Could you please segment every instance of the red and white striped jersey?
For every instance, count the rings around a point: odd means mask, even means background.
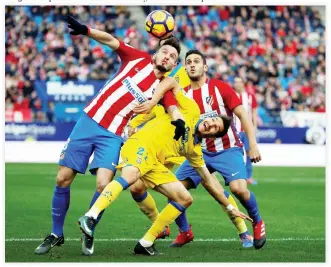
[[[207,79],[201,88],[193,90],[189,87],[184,88],[187,96],[195,100],[198,105],[200,109],[201,114],[201,118],[203,118],[217,115],[222,114],[232,117],[233,115],[232,110],[239,105],[242,105],[240,100],[233,89],[226,83],[219,80],[206,78]],[[235,127],[235,123],[232,123],[230,129],[229,127],[228,133],[221,138],[212,139],[208,138],[203,140],[202,145],[202,149],[211,152],[217,152],[233,147],[242,147],[243,145],[239,137],[239,134]]]
[[[84,109],[88,116],[95,120],[99,125],[118,135],[122,135],[124,128],[133,114],[133,111],[135,100],[131,93],[126,88],[123,80],[130,77],[135,84],[140,88],[147,98],[151,98],[153,90],[159,82],[154,73],[152,62],[152,57],[147,53],[134,48],[120,41],[120,46],[115,51],[121,59],[121,66],[115,76],[108,80],[95,97]]]
[[[237,93],[241,101],[244,108],[247,112],[250,119],[253,120],[253,109],[257,108],[257,102],[255,96],[252,94],[247,92],[243,92],[240,94],[241,93]],[[240,121],[238,117],[234,116],[235,123],[236,127],[239,131],[244,131],[242,127],[241,121]]]

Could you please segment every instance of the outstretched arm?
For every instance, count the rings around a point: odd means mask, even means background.
[[[74,19],[74,18],[70,16],[69,15],[67,19],[68,27],[73,30],[69,33],[72,35],[86,35],[102,44],[109,46],[112,50],[116,50],[119,46],[120,44],[119,40],[110,34],[99,30],[90,28]]]
[[[202,184],[204,187],[215,200],[220,204],[224,206],[231,215],[245,219],[246,219],[252,222],[252,219],[248,216],[233,207],[227,198],[224,193],[224,189],[217,179],[213,176],[212,176],[207,168],[208,167],[195,167],[195,169],[201,177],[203,181],[202,180]]]
[[[173,94],[176,94],[180,88],[179,84],[176,82],[174,78],[170,77],[165,77],[156,87],[156,88],[151,100],[145,102],[135,107],[134,112],[138,114],[144,113],[148,113],[161,99],[168,91],[172,90]]]

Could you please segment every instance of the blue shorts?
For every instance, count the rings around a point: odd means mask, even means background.
[[[120,150],[124,140],[119,136],[109,131],[101,126],[87,115],[84,111],[82,115],[78,120],[63,149],[60,156],[59,165],[68,167],[80,173],[84,174],[87,168],[92,153],[94,152],[94,157],[90,165],[90,170],[91,174],[95,175],[98,168],[106,168],[111,170],[115,173],[119,158]]]
[[[249,151],[249,144],[247,136],[245,132],[241,132],[239,133],[240,139],[243,143],[244,145],[245,151]]]
[[[242,147],[233,147],[217,153],[211,153],[203,150],[203,155],[206,166],[209,170],[212,173],[216,171],[220,173],[223,177],[226,185],[228,185],[232,181],[240,179],[247,179],[246,169],[243,155],[244,155]],[[189,161],[187,159],[178,169],[176,172],[177,179],[180,180],[190,179],[193,183],[196,188],[201,182],[201,178],[197,172],[190,165]]]

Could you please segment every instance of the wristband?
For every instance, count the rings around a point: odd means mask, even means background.
[[[230,205],[226,206],[226,210],[228,211],[232,211],[234,208],[232,204],[228,204]]]
[[[91,35],[90,34],[90,29],[91,28],[87,27],[87,36]]]

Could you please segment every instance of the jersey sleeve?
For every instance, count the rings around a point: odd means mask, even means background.
[[[162,102],[161,102],[164,106],[166,110],[168,107],[173,105],[177,105],[177,101],[175,97],[172,92],[173,91],[167,91],[164,95],[162,99]]]
[[[136,128],[141,125],[147,122],[156,117],[158,117],[164,114],[165,114],[164,108],[160,105],[155,105],[149,114],[140,114],[136,116],[129,122],[129,126],[133,127],[131,128]]]
[[[203,156],[201,145],[202,144],[197,144],[196,146],[195,144],[193,151],[188,155],[186,155],[187,160],[191,163],[190,164],[193,168],[197,167],[197,168],[201,167],[205,167],[206,166],[204,161]]]
[[[132,46],[120,41],[120,45],[119,46],[115,51],[121,59],[123,61],[129,61],[134,60],[138,58],[146,58],[151,56],[147,53],[139,50],[133,47]]]
[[[218,81],[217,82],[217,87],[223,99],[225,105],[229,107],[232,110],[238,106],[242,104],[241,100],[235,92],[233,88],[228,84],[224,82]]]
[[[200,115],[200,109],[197,103],[192,99],[191,99],[184,94],[184,91],[180,90],[176,95],[176,98],[178,102],[178,107],[179,105],[181,112],[182,110],[185,114],[189,114],[193,118],[197,116],[198,118]]]

